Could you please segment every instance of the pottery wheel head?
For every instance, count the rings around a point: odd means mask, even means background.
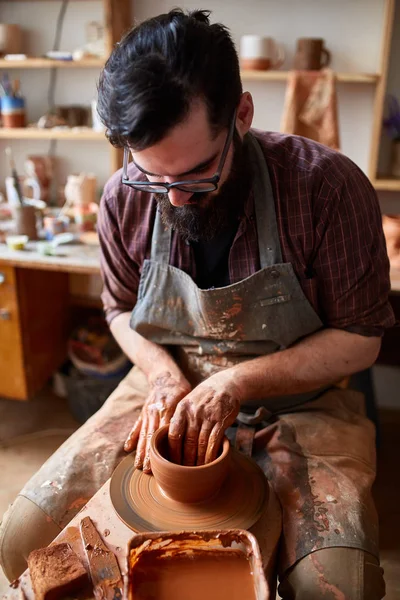
[[[120,463],[112,475],[110,487],[111,501],[118,515],[126,525],[135,531],[167,531],[225,529],[248,529],[259,519],[268,500],[268,485],[264,474],[254,461],[232,449],[232,457],[229,473],[219,493],[211,499],[197,504],[182,504],[168,498],[160,490],[153,476],[145,474],[134,467],[134,456],[130,455]]]

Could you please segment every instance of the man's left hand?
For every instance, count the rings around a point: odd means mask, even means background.
[[[169,444],[171,459],[176,463],[190,466],[207,464],[216,459],[222,442],[225,430],[233,423],[239,412],[241,400],[238,387],[232,382],[232,378],[225,375],[221,372],[212,376],[200,384],[179,402],[169,426]]]

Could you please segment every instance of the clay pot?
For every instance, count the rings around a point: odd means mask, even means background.
[[[156,431],[152,438],[150,448],[150,459],[152,472],[159,488],[166,496],[180,503],[194,503],[203,501],[215,495],[221,487],[228,473],[230,462],[230,446],[228,438],[224,438],[221,453],[215,461],[206,465],[192,467],[175,464],[168,459],[168,424]]]
[[[383,229],[386,241],[388,257],[392,268],[400,269],[400,215],[383,215],[382,219]]]

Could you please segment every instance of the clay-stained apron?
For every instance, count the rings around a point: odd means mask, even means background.
[[[132,314],[131,327],[152,341],[172,346],[185,373],[195,383],[215,372],[238,361],[284,349],[303,337],[311,334],[324,326],[305,296],[290,263],[283,263],[273,197],[269,174],[259,143],[253,135],[248,134],[246,142],[253,170],[254,196],[261,270],[242,281],[223,288],[200,290],[187,274],[169,264],[171,240],[171,231],[164,227],[157,212],[150,259],[145,261],[139,287],[138,301]],[[253,424],[257,424],[257,452],[253,454],[274,487],[283,506],[284,523],[280,570],[285,569],[310,552],[324,547],[339,546],[357,547],[377,555],[377,520],[369,490],[375,475],[373,428],[363,414],[363,398],[353,391],[331,389],[308,394],[266,399],[265,404],[269,408]],[[240,450],[250,453],[253,431],[239,439]],[[251,413],[264,404],[262,400],[241,410]],[[246,421],[246,414],[240,414],[241,419]]]

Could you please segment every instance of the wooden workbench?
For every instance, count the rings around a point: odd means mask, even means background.
[[[69,333],[69,311],[70,307],[69,278],[71,274],[97,275],[100,271],[100,249],[98,245],[74,244],[57,247],[57,256],[43,256],[36,251],[36,243],[30,242],[24,251],[12,251],[4,244],[0,244],[0,396],[21,400],[27,400],[37,391],[41,389],[52,374],[65,360],[67,353],[67,341]]]
[[[24,251],[12,251],[4,244],[0,244],[0,396],[27,401],[36,391],[41,389],[48,379],[66,358],[66,348],[69,331],[69,311],[71,302],[70,285],[70,277],[77,275],[98,276],[100,272],[100,245],[76,244],[63,245],[58,247],[56,256],[43,256],[36,251],[36,243],[30,242]],[[400,271],[392,271],[391,275],[393,292],[400,292]],[[100,306],[100,298],[86,302],[87,298],[78,295],[74,303]]]
[[[100,271],[100,249],[98,245],[76,244],[68,244],[57,247],[57,256],[44,256],[36,251],[36,242],[29,242],[24,251],[15,251],[11,250],[4,244],[0,244],[0,267],[6,265],[14,267],[30,269],[49,270],[68,273],[98,274]]]

